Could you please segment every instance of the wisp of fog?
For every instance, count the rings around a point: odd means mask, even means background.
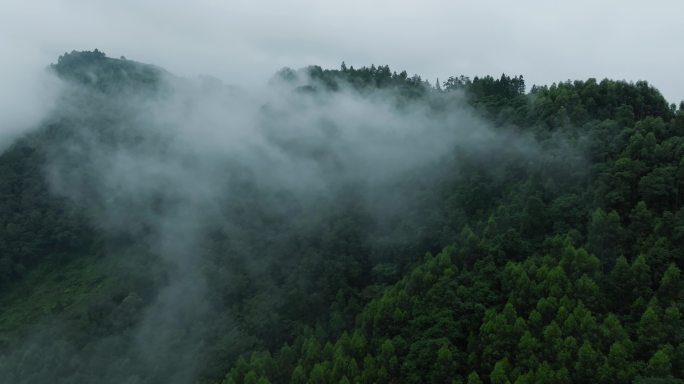
[[[250,333],[235,320],[244,315],[217,307],[212,279],[226,280],[222,284],[234,284],[238,272],[263,293],[255,311],[277,313],[284,296],[268,271],[297,263],[297,249],[292,248],[296,238],[318,234],[331,207],[362,213],[374,230],[364,235],[368,244],[412,244],[419,234],[395,227],[399,221],[421,221],[415,213],[421,205],[434,204],[425,190],[441,179],[455,180],[459,171],[455,155],[460,150],[478,154],[486,161],[494,161],[505,152],[533,159],[542,153],[532,138],[488,125],[463,103],[454,102],[449,109],[436,109],[428,99],[409,102],[392,90],[361,91],[341,81],[338,88],[330,90],[300,70],[293,79],[276,76],[267,86],[250,90],[229,86],[213,78],[184,79],[159,70],[153,90],[130,87],[105,90],[66,80],[56,94],[52,110],[35,86],[15,86],[28,96],[0,95],[1,109],[17,113],[4,120],[3,141],[14,137],[25,127],[37,127],[44,120],[43,129],[61,129],[59,136],[49,147],[45,172],[53,192],[84,208],[93,223],[110,239],[106,257],[121,264],[136,263],[139,258],[126,259],[130,253],[148,254],[160,289],[148,298],[128,295],[119,306],[142,305],[141,316],[125,332],[91,339],[85,346],[65,345],[55,346],[46,341],[61,326],[59,320],[46,320],[12,355],[24,363],[47,368],[31,377],[16,377],[19,367],[1,367],[0,376],[13,378],[13,383],[31,383],[54,378],[53,369],[67,363],[74,369],[58,382],[79,382],[79,372],[100,372],[101,383],[192,383],[207,352],[208,324],[220,321],[227,335]],[[211,270],[210,258],[228,259],[235,270]],[[212,235],[222,238],[218,250],[209,239]],[[38,343],[45,345],[46,353],[36,353]],[[50,84],[63,82],[45,74]],[[86,73],[95,84],[98,73]],[[258,240],[253,238],[256,229],[262,234]],[[450,97],[460,99],[456,91]]]

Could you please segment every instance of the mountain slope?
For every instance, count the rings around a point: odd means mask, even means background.
[[[452,77],[438,88],[385,66],[326,70],[316,66],[277,73],[263,99],[211,79],[179,79],[154,66],[110,58],[96,51],[65,54],[50,68],[67,84],[56,108],[41,127],[0,155],[0,264],[0,373],[15,383],[70,383],[367,382],[666,382],[684,374],[680,268],[684,267],[684,214],[681,197],[684,184],[684,115],[647,84],[593,79],[536,87],[526,94],[523,77]]]

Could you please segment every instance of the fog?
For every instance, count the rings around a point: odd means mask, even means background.
[[[454,75],[524,75],[530,85],[593,77],[650,81],[673,103],[681,102],[684,82],[679,74],[684,58],[678,47],[684,28],[679,17],[684,11],[684,4],[675,0],[661,0],[647,3],[635,0],[594,2],[586,0],[558,4],[535,0],[513,3],[502,0],[472,3],[437,0],[422,1],[322,2],[308,0],[266,1],[201,0],[192,2],[147,0],[114,2],[74,0],[35,1],[5,0],[0,15],[0,47],[6,40],[39,53],[45,62],[66,51],[100,48],[114,57],[122,55],[137,60],[156,63],[178,74],[192,76],[202,73],[218,76],[227,82],[245,85],[259,83],[283,66],[300,67],[314,63],[326,67],[337,67],[343,60],[352,65],[386,64],[419,74],[433,82]]]
[[[45,70],[49,61],[44,61],[40,55],[30,49],[20,47],[9,41],[0,38],[0,42],[3,46],[3,51],[13,53],[12,57],[0,73],[0,117],[0,152],[24,133],[34,129],[53,107],[62,85],[56,76]]]
[[[468,153],[489,162],[518,158],[554,165],[554,154],[542,151],[531,137],[506,128],[494,128],[476,116],[456,92],[451,93],[449,110],[436,110],[428,98],[410,102],[393,89],[360,92],[341,81],[338,91],[329,91],[301,69],[290,81],[276,75],[265,87],[238,88],[209,77],[187,79],[154,68],[157,78],[154,90],[137,88],[138,79],[106,91],[71,80],[64,84],[54,102],[56,107],[43,118],[51,136],[45,171],[53,193],[82,208],[107,239],[106,258],[135,272],[139,279],[153,281],[154,292],[124,291],[108,316],[114,319],[131,312],[128,325],[108,330],[109,335],[91,337],[84,348],[68,341],[58,344],[51,343],[66,320],[51,320],[36,326],[33,337],[16,347],[0,372],[17,383],[42,381],[75,382],[84,377],[103,383],[136,383],[141,382],[192,383],[207,360],[221,358],[209,348],[212,338],[221,336],[231,351],[226,360],[242,349],[240,342],[270,332],[284,332],[286,314],[280,313],[290,302],[282,286],[293,280],[307,296],[316,297],[321,272],[302,270],[313,259],[332,263],[335,257],[351,265],[394,261],[427,251],[420,244],[428,239],[435,245],[446,244],[456,231],[427,221],[440,202],[438,183],[457,181],[460,166],[454,154]],[[352,244],[337,249],[357,249],[350,255],[317,244],[326,239],[325,231],[351,219]],[[271,324],[249,331],[241,321],[246,315],[270,320]],[[246,295],[256,295],[247,315],[233,298]],[[97,71],[81,70],[89,81],[98,82]],[[23,377],[30,365],[42,367],[42,372]],[[65,376],[55,376],[68,360]]]
[[[449,200],[440,187],[458,184],[464,155],[495,171],[502,162],[537,163],[568,177],[583,172],[583,160],[560,135],[541,148],[533,137],[511,127],[495,127],[479,118],[456,91],[448,93],[450,109],[443,111],[431,97],[410,101],[394,89],[361,92],[342,82],[334,93],[300,70],[294,80],[273,76],[278,69],[316,64],[337,69],[343,60],[349,65],[389,64],[434,81],[454,75],[523,74],[529,85],[592,77],[650,81],[672,102],[680,101],[684,83],[679,73],[684,57],[676,48],[681,31],[682,3],[667,0],[658,7],[631,2],[553,4],[536,1],[510,5],[502,1],[471,5],[436,1],[321,4],[309,1],[254,3],[201,0],[190,6],[182,2],[61,0],[47,3],[9,0],[0,15],[0,48],[7,53],[0,76],[0,152],[29,132],[46,141],[44,174],[52,194],[82,209],[103,243],[98,262],[113,266],[111,277],[122,280],[120,291],[86,308],[101,310],[104,326],[79,334],[82,318],[63,313],[41,318],[0,362],[0,377],[13,383],[192,383],[226,374],[223,366],[207,367],[209,361],[231,362],[242,351],[271,347],[292,331],[289,320],[307,315],[312,324],[329,316],[327,279],[364,280],[376,264],[404,264],[453,240],[459,220],[434,214]],[[57,76],[45,67],[66,51],[98,48],[112,55],[161,65],[170,72],[155,69],[155,88],[128,84],[106,90]],[[99,74],[85,70],[84,75],[96,84]],[[376,278],[390,283],[395,274]]]

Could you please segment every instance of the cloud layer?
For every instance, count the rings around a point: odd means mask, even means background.
[[[203,0],[193,2],[144,0],[110,1],[58,0],[47,2],[7,0],[0,16],[0,37],[38,53],[43,64],[66,51],[98,48],[115,57],[122,55],[142,61],[155,63],[181,75],[212,74],[228,82],[242,84],[259,83],[282,66],[298,67],[313,64],[336,68],[343,60],[352,65],[388,64],[433,80],[454,75],[523,74],[530,85],[593,77],[651,81],[672,103],[684,99],[684,81],[680,75],[684,54],[677,50],[684,28],[679,16],[684,12],[684,4],[674,0],[651,2],[609,0],[599,4],[587,0],[558,4],[537,0],[513,3],[501,0],[473,3],[432,0],[425,1],[319,2],[310,0],[264,1],[260,2]],[[9,61],[16,60],[15,55],[8,55]]]

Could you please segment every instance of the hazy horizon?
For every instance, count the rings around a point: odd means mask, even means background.
[[[419,75],[432,83],[456,75],[523,75],[528,86],[593,77],[632,81],[646,80],[660,90],[671,104],[684,100],[684,79],[677,75],[684,61],[684,55],[674,49],[684,29],[679,17],[684,11],[684,3],[668,0],[649,4],[634,1],[578,2],[555,4],[539,1],[511,3],[496,1],[473,4],[432,0],[426,1],[321,3],[312,1],[260,2],[200,0],[189,5],[179,2],[158,2],[153,0],[109,2],[74,0],[61,0],[38,4],[31,1],[8,0],[0,17],[0,44],[4,51],[16,53],[7,56],[5,77],[17,78],[17,72],[27,72],[46,65],[65,52],[98,49],[113,57],[125,56],[130,59],[157,65],[181,76],[212,75],[228,83],[244,86],[261,85],[281,67],[300,67],[314,64],[336,69],[343,60],[351,66],[389,65],[393,69]]]

